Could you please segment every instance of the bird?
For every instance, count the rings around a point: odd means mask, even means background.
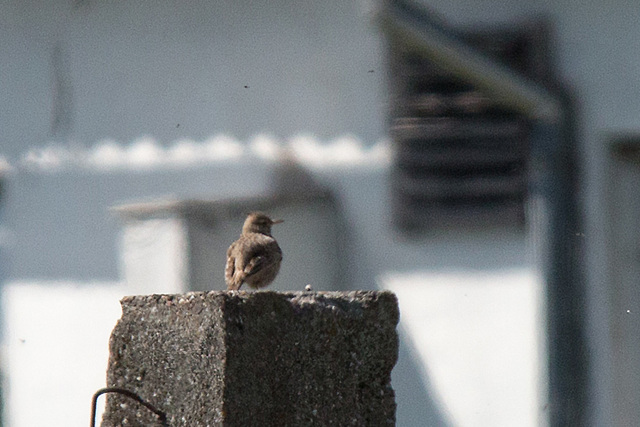
[[[265,287],[271,284],[279,272],[282,259],[282,251],[277,242],[271,234],[271,226],[284,222],[283,220],[273,220],[263,212],[250,212],[244,222],[240,238],[231,244],[227,251],[227,258],[225,270],[225,280],[228,290],[239,290],[243,283],[247,283],[252,288],[256,289]]]

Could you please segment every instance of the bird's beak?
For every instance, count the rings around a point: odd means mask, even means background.
[[[273,219],[272,224],[279,224],[284,222],[284,220],[280,219],[276,220],[274,220]]]

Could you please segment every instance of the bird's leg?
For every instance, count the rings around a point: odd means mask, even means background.
[[[234,283],[229,284],[227,290],[230,291],[239,291],[241,287],[244,282],[240,281],[238,284]]]

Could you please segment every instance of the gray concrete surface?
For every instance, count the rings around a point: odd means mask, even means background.
[[[396,404],[389,377],[398,357],[398,337],[396,329],[399,318],[397,300],[394,293],[370,291],[342,292],[228,292],[215,291],[172,295],[156,295],[127,297],[122,300],[123,315],[112,332],[107,386],[127,388],[166,413],[170,426],[298,426],[302,425],[373,426],[394,424]],[[155,416],[133,401],[118,395],[110,394],[101,426],[154,426]]]

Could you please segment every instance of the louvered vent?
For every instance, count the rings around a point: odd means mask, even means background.
[[[529,124],[524,118],[501,108],[475,88],[441,71],[438,67],[400,45],[391,45],[391,71],[392,111],[391,134],[394,141],[396,158],[392,182],[395,224],[404,231],[412,231],[449,227],[523,226],[527,191],[528,145]],[[469,43],[537,80],[544,74],[546,67],[538,61],[539,46],[535,46],[536,39],[520,32],[504,32],[463,33],[463,37]]]

